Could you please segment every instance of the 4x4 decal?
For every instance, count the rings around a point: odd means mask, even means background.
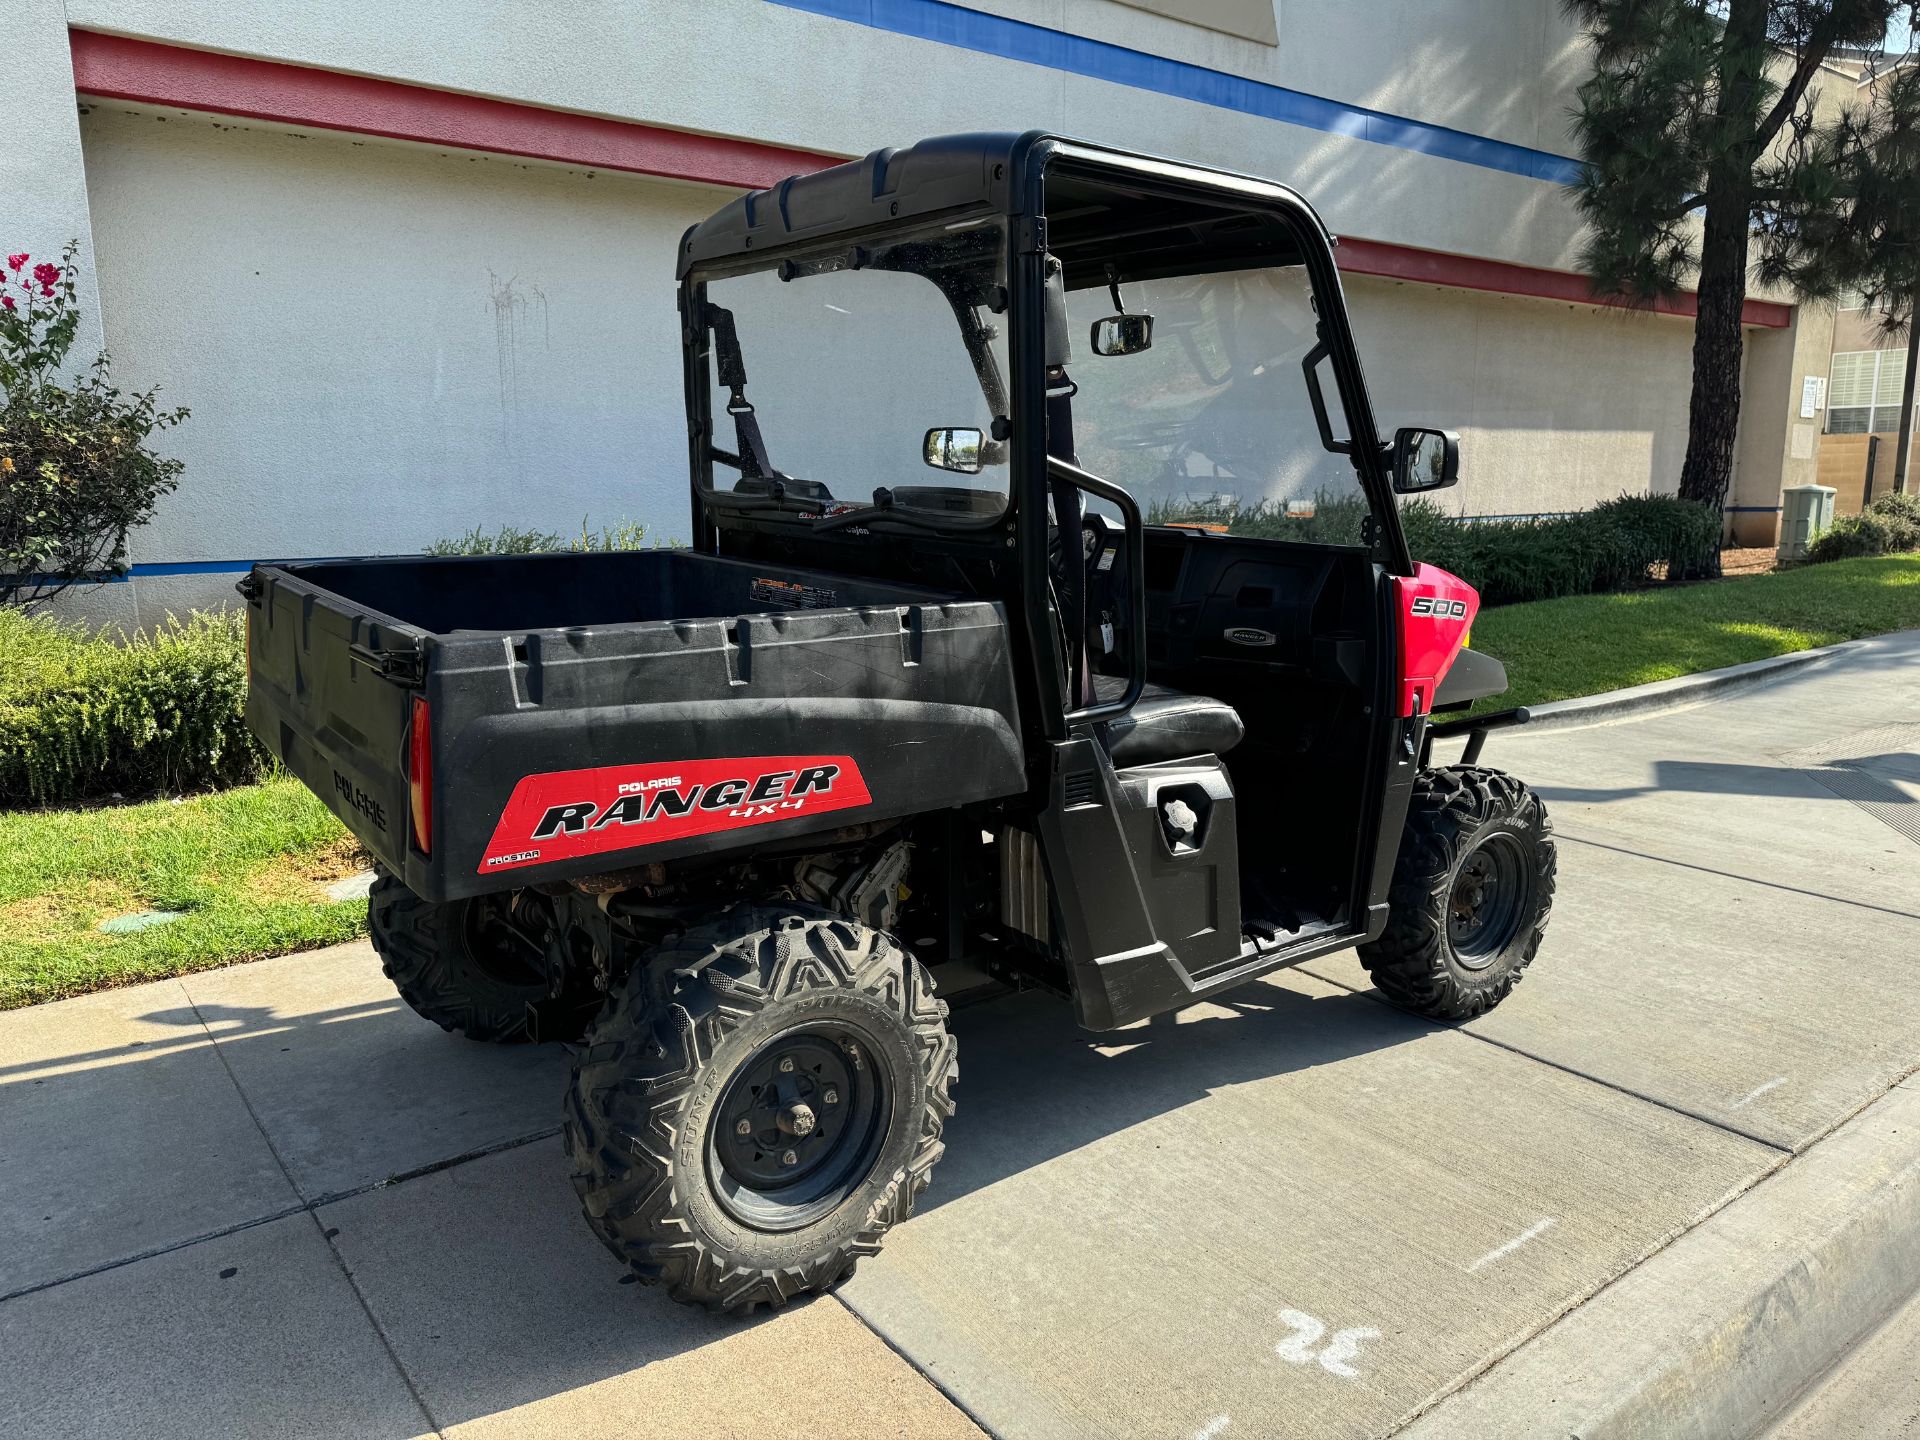
[[[857,765],[848,755],[721,758],[603,767],[526,776],[518,782],[483,856],[480,869],[489,872],[619,850],[866,805],[872,800]]]

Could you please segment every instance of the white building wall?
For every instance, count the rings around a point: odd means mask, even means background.
[[[143,565],[413,549],[476,525],[571,526],[637,518],[666,538],[688,534],[671,250],[677,234],[725,199],[720,190],[101,101],[73,128],[70,69],[60,48],[60,0],[27,0],[37,51],[27,99],[70,127],[71,146],[51,151],[34,210],[95,241],[106,330],[127,384],[156,384],[195,414],[162,442],[188,462],[184,485],[133,543]],[[73,26],[817,151],[852,154],[949,130],[1041,126],[1278,177],[1306,192],[1337,231],[1393,243],[1563,269],[1574,267],[1579,225],[1561,185],[1407,147],[1450,142],[1429,132],[1388,145],[808,12],[787,0],[648,0],[532,7],[517,0],[420,0],[404,20],[373,0],[267,7],[240,0],[66,0]],[[1626,491],[1673,488],[1684,443],[1691,324],[1684,320],[1364,278],[1347,282],[1382,424],[1441,423],[1463,430],[1463,484],[1443,500],[1464,513],[1558,512]],[[1528,0],[1276,0],[1280,45],[1270,47],[1106,0],[974,0],[973,10],[1545,152],[1567,153],[1566,114],[1585,62],[1560,6]],[[105,588],[88,608],[135,621],[227,597],[232,574],[203,574]],[[910,13],[914,0],[874,0],[875,15]]]
[[[408,551],[474,526],[508,523],[560,531],[631,517],[687,539],[685,434],[671,255],[680,234],[724,198],[724,192],[419,147],[95,105],[82,124],[108,333],[123,385],[157,384],[194,414],[163,442],[187,464],[181,489],[137,536],[136,562],[187,562]],[[138,588],[168,605],[231,587],[227,577]]]
[[[1371,393],[1383,430],[1410,423],[1443,426],[1461,432],[1461,483],[1432,497],[1445,508],[1460,514],[1529,514],[1579,510],[1624,493],[1673,493],[1686,443],[1693,329],[1690,320],[1642,312],[1423,286],[1362,277],[1343,282]]]
[[[69,240],[79,240],[79,299],[87,316],[70,354],[79,364],[89,363],[100,347],[99,302],[95,286],[87,192],[75,106],[67,22],[61,0],[14,0],[4,16],[5,43],[0,121],[0,253],[30,252],[36,261],[57,259]]]
[[[416,0],[402,24],[383,0],[331,0],[327,5],[260,5],[247,0],[67,0],[74,26],[850,156],[952,130],[1047,128],[1281,178],[1307,192],[1335,227],[1377,239],[1547,266],[1571,267],[1577,223],[1563,195],[1542,181],[1290,124],[842,20],[767,0],[652,0],[529,6],[522,0]],[[975,0],[968,8],[1564,156],[1567,110],[1581,70],[1578,34],[1551,0],[1279,0],[1281,44],[1273,48],[1103,0]]]

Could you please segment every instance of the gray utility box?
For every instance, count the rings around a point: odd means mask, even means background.
[[[1831,527],[1834,517],[1836,492],[1834,488],[1815,484],[1804,484],[1783,490],[1782,524],[1777,554],[1781,561],[1802,560],[1811,542]]]

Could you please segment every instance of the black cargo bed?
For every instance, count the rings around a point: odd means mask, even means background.
[[[765,842],[1014,793],[1026,788],[1005,616],[1000,604],[896,584],[672,550],[585,554],[332,561],[258,567],[251,578],[249,723],[272,752],[324,799],[378,858],[425,898],[437,900]],[[415,822],[411,756],[429,754],[424,814]],[[428,745],[420,748],[412,731],[424,720]]]

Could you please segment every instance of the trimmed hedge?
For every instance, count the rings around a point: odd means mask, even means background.
[[[171,620],[129,641],[115,634],[93,634],[80,624],[0,609],[0,806],[63,803],[118,794],[126,798],[186,792],[241,783],[262,774],[267,759],[245,728],[244,617],[238,612]]]
[[[1413,556],[1457,575],[1479,591],[1483,605],[1494,606],[1574,595],[1622,591],[1652,582],[1656,567],[1679,559],[1684,564],[1704,560],[1718,545],[1720,522],[1712,508],[1667,496],[1623,496],[1572,516],[1526,520],[1463,520],[1420,498],[1402,503],[1401,518]],[[1322,494],[1306,514],[1289,514],[1284,502],[1264,501],[1254,505],[1217,507],[1200,514],[1192,506],[1158,505],[1149,524],[1185,517],[1226,523],[1232,533],[1313,543],[1358,543],[1367,508],[1359,496]]]
[[[1848,558],[1920,550],[1920,494],[1889,493],[1875,499],[1859,514],[1839,518],[1810,544],[1805,559],[1807,563],[1823,563]]]

